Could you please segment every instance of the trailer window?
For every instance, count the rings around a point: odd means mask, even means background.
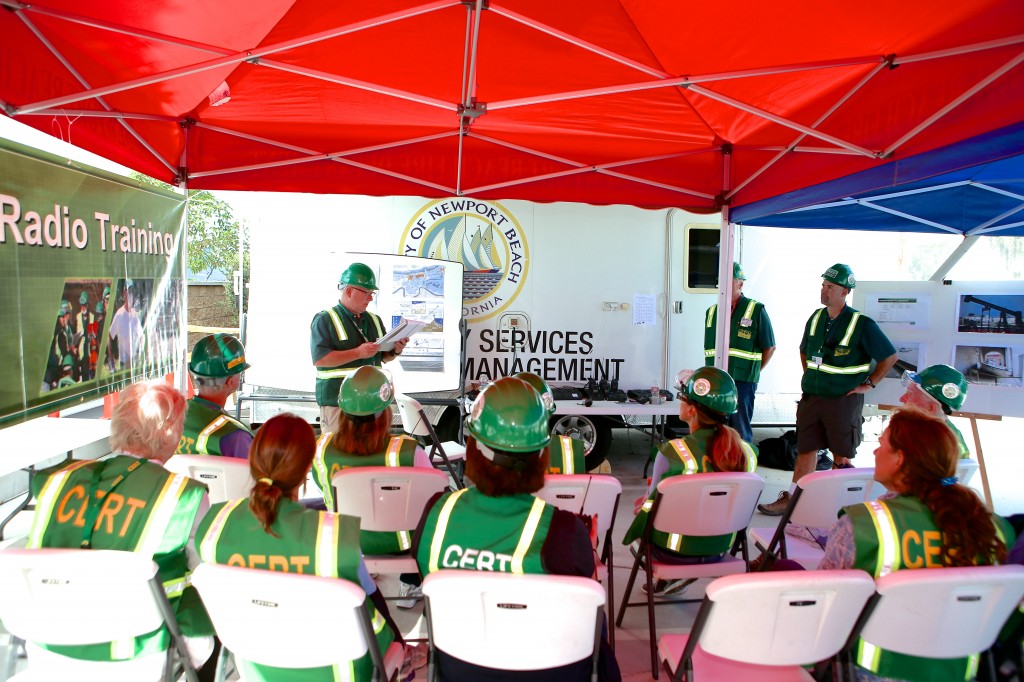
[[[708,293],[716,291],[718,284],[718,271],[720,228],[717,224],[688,224],[685,228],[685,290],[690,291],[697,291]]]

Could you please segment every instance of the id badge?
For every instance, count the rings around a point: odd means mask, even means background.
[[[750,327],[752,324],[752,320],[751,318],[743,317],[740,321],[740,326],[743,327]]]
[[[812,356],[812,362],[815,366],[816,368],[821,366],[823,359],[821,356]]]

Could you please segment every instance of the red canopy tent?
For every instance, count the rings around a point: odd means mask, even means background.
[[[29,5],[0,0],[0,104],[9,116],[156,178],[200,188],[562,201],[681,208],[706,213],[772,196],[962,140],[1024,119],[1024,5],[1018,0],[862,0],[855,5],[792,0],[709,2],[666,0],[509,0],[476,2],[393,0],[359,3],[318,0],[220,0],[213,2],[47,0]]]

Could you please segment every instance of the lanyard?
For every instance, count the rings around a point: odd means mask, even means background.
[[[101,500],[96,497],[101,476],[106,467],[112,460],[100,463],[93,471],[92,477],[86,499],[86,516],[80,548],[87,549],[92,549],[92,538],[95,528],[97,518],[105,500],[128,476],[141,466],[143,459],[136,459],[127,467],[125,471],[117,476],[103,495]]]

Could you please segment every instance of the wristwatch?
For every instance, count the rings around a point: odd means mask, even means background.
[[[868,377],[862,382],[863,384],[868,385],[872,388],[876,388],[876,384],[872,381],[870,377]]]

